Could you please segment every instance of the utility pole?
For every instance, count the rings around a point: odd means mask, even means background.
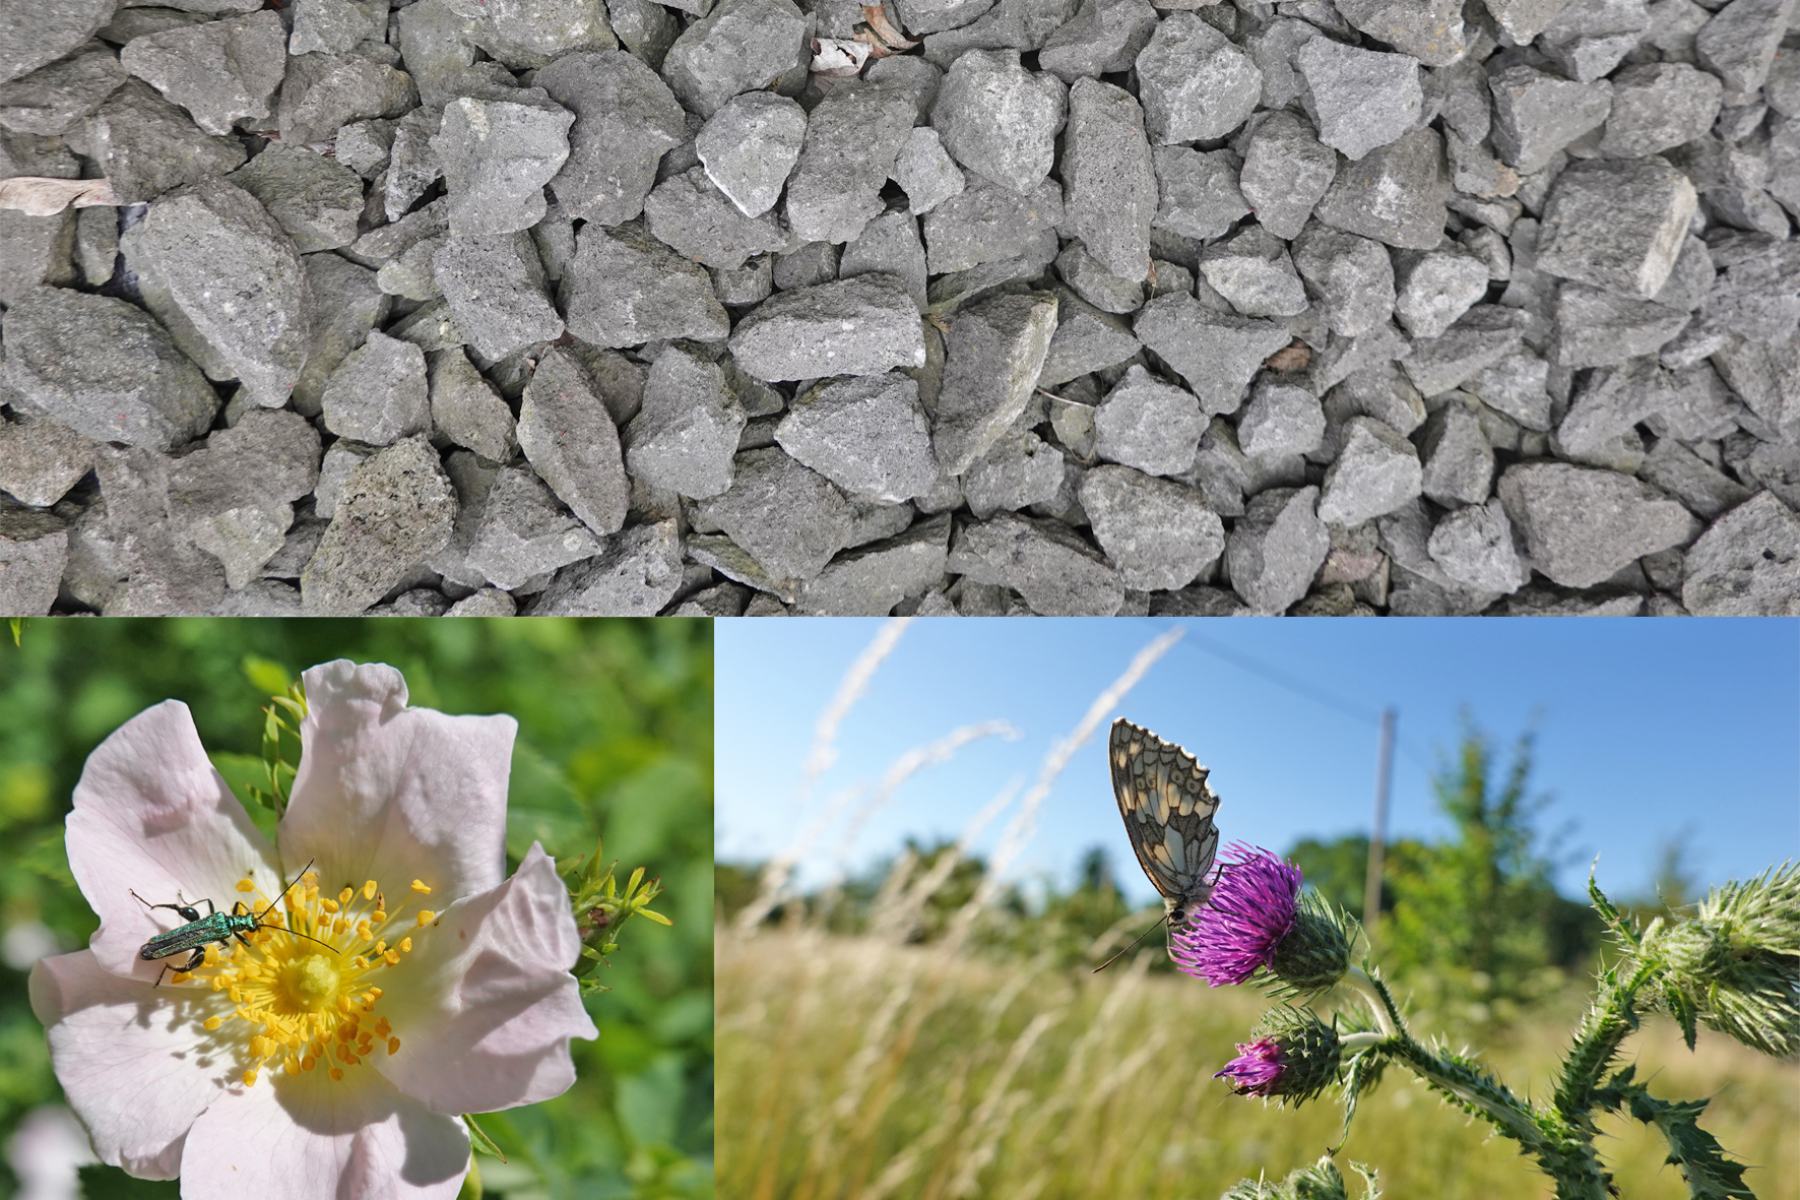
[[[1397,713],[1392,706],[1383,709],[1380,722],[1374,816],[1371,834],[1366,878],[1363,923],[1367,936],[1373,940],[1378,919],[1384,859],[1385,830],[1391,774],[1392,747]]]

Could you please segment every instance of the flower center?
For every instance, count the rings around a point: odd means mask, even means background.
[[[229,997],[233,1011],[206,1018],[204,1028],[216,1032],[229,1020],[242,1020],[249,1028],[244,1084],[253,1086],[262,1067],[274,1059],[292,1076],[324,1064],[334,1082],[375,1053],[398,1054],[401,1044],[386,1016],[376,1012],[384,990],[372,982],[379,972],[398,966],[413,947],[412,931],[430,926],[437,914],[421,909],[403,917],[415,893],[423,897],[431,888],[415,879],[402,903],[390,913],[380,884],[370,879],[360,888],[345,886],[336,897],[320,896],[317,871],[308,871],[273,904],[249,877],[238,882],[237,890],[252,897],[233,905],[233,919],[241,926],[224,946],[207,945],[203,966],[171,976],[177,984],[197,979]]]

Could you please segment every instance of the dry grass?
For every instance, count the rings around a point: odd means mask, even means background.
[[[718,1171],[722,1195],[732,1200],[1063,1200],[1214,1197],[1242,1176],[1281,1177],[1337,1140],[1342,1111],[1329,1101],[1292,1112],[1233,1096],[1212,1077],[1264,1006],[1246,989],[1211,989],[1193,980],[1149,977],[1124,962],[1099,977],[1010,966],[869,939],[837,939],[804,930],[746,936],[721,925],[717,933]],[[1800,1200],[1800,1073],[1703,1031],[1698,1053],[1689,1054],[1667,1022],[1655,1022],[1627,1047],[1659,1096],[1715,1096],[1703,1122],[1736,1157],[1758,1165],[1749,1182],[1763,1200]],[[1343,1155],[1378,1167],[1388,1196],[1536,1200],[1551,1193],[1536,1168],[1396,1069],[1365,1102]],[[1655,1139],[1634,1123],[1606,1120],[1604,1149],[1626,1200],[1678,1200],[1688,1192]],[[1490,1059],[1513,1089],[1542,1094],[1570,1027],[1568,1012],[1526,1031]]]

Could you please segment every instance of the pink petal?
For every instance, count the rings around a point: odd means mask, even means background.
[[[403,1044],[397,1056],[371,1059],[404,1092],[440,1112],[488,1112],[536,1102],[562,1094],[575,1080],[568,1040],[596,1038],[598,1032],[581,1004],[577,982],[569,973],[581,948],[566,890],[549,858],[535,842],[514,877],[485,894],[455,902],[430,929],[421,932],[403,970],[395,970],[382,1004]]]
[[[214,1055],[216,1040],[183,1014],[183,1008],[198,1001],[166,987],[156,993],[150,985],[105,971],[90,950],[41,959],[31,970],[29,989],[33,1012],[47,1028],[52,1065],[71,1106],[88,1130],[98,1158],[142,1178],[174,1179],[182,1167],[184,1138],[197,1118],[219,1097],[235,1066],[232,1060]]]
[[[114,732],[90,755],[73,796],[74,810],[67,819],[67,850],[73,875],[102,924],[89,945],[101,965],[113,973],[152,982],[163,964],[141,961],[137,952],[150,937],[181,924],[180,916],[167,909],[152,912],[129,895],[133,888],[151,904],[174,902],[179,891],[190,901],[208,897],[227,911],[236,899],[235,882],[250,873],[269,896],[281,887],[277,856],[207,758],[186,705],[172,699],[144,711]]]
[[[486,891],[503,880],[505,805],[516,721],[508,716],[450,716],[427,709],[409,709],[404,678],[390,666],[337,660],[303,673],[309,713],[302,726],[303,750],[289,806],[278,831],[285,858],[299,865],[312,857],[329,876],[328,889],[376,878],[391,896],[418,878],[430,886],[437,905]]]
[[[458,1193],[469,1162],[468,1134],[457,1117],[432,1112],[397,1091],[379,1075],[359,1067],[348,1069],[344,1080],[333,1083],[323,1068],[293,1076],[267,1069],[258,1083],[213,1106],[193,1125],[182,1167],[183,1200],[242,1200],[246,1197],[280,1197],[284,1200],[449,1200]]]

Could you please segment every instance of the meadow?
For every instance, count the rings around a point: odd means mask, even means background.
[[[1213,1077],[1266,1006],[1255,992],[1145,971],[1158,946],[1099,973],[969,955],[942,943],[914,946],[879,936],[839,937],[805,927],[743,931],[723,922],[715,930],[719,1194],[731,1200],[1079,1200],[1107,1196],[1178,1200],[1215,1197],[1242,1177],[1281,1178],[1340,1141],[1343,1111],[1330,1097],[1292,1111],[1235,1095]],[[1672,1023],[1653,1017],[1625,1048],[1658,1095],[1713,1097],[1701,1124],[1752,1169],[1747,1181],[1761,1200],[1800,1199],[1800,1071],[1705,1030],[1690,1054]],[[1386,1196],[1446,1200],[1541,1200],[1551,1189],[1530,1163],[1401,1071],[1392,1070],[1362,1105],[1339,1158],[1376,1167]],[[1578,988],[1479,1050],[1514,1091],[1542,1097],[1582,1001]],[[1690,1194],[1656,1134],[1637,1123],[1602,1116],[1602,1148],[1624,1200],[1677,1200]]]

